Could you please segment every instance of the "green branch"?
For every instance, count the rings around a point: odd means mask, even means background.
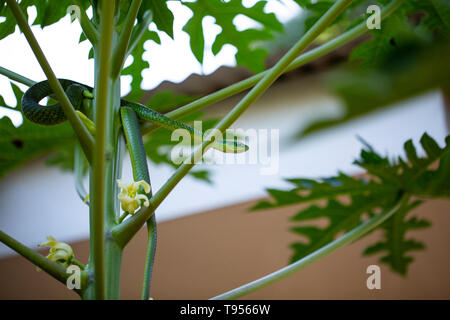
[[[107,158],[106,142],[107,138],[107,127],[108,113],[112,111],[110,97],[110,93],[111,55],[114,14],[115,10],[115,1],[105,1],[101,2],[101,35],[99,47],[99,69],[95,87],[95,98],[94,100],[95,106],[96,141],[94,153],[93,180],[93,189],[91,192],[91,240],[93,244],[94,284],[95,295],[97,299],[105,299],[105,227],[106,195],[106,166],[105,162]]]
[[[98,43],[99,35],[99,34],[96,28],[92,22],[86,14],[85,10],[81,4],[79,0],[71,0],[72,4],[77,6],[80,10],[79,22],[86,37],[94,46]]]
[[[143,0],[133,0],[130,6],[122,31],[121,31],[117,45],[114,49],[112,59],[112,78],[119,76],[121,70],[127,56],[127,50],[130,39],[135,21],[140,7]]]
[[[76,113],[71,103],[50,66],[44,54],[30,28],[23,12],[15,0],[7,0],[8,5],[16,19],[21,30],[24,34],[29,44],[37,59],[47,78],[51,87],[59,101],[63,109],[65,114],[71,125],[79,141],[88,160],[92,160],[92,152],[94,144],[94,140]]]
[[[10,248],[53,277],[59,281],[66,285],[67,279],[72,275],[66,272],[66,268],[61,265],[54,262],[48,259],[44,256],[26,246],[8,235],[0,230],[0,241]],[[81,295],[85,287],[86,289],[87,279],[88,277],[87,272],[82,272],[82,279],[81,289],[76,291]]]
[[[328,26],[353,0],[338,0],[301,38],[264,76],[257,84],[215,127],[220,132],[224,132],[234,121],[238,119],[247,108],[260,97],[281,74],[285,71],[295,58],[311,44]],[[209,134],[201,145],[197,147],[185,163],[180,166],[177,170],[161,188],[150,200],[150,204],[148,208],[141,210],[135,215],[131,217],[113,229],[113,235],[119,245],[125,245],[139,230],[142,226],[151,216],[156,209],[172,190],[193,167],[197,161],[197,159],[201,159],[207,148],[212,143],[213,134]]]
[[[0,68],[0,74],[1,74],[9,78],[10,79],[23,84],[30,87],[37,83],[36,82],[19,74],[5,68],[1,67]]]
[[[377,215],[350,231],[344,235],[296,262],[289,265],[264,277],[249,283],[225,293],[212,298],[212,300],[223,300],[236,299],[282,279],[298,271],[333,252],[338,249],[357,240],[371,231],[392,216],[404,206],[408,203],[408,196],[403,196],[391,210]]]
[[[155,218],[155,212],[152,216],[147,222],[147,231],[148,235],[147,244],[147,253],[146,258],[143,284],[141,298],[143,300],[148,300],[150,297],[150,288],[153,268],[155,257],[157,241],[157,226]]]
[[[74,258],[72,258],[71,261],[72,264],[77,266],[80,267],[81,270],[85,270],[86,268],[86,266],[82,263],[76,259]]]
[[[78,144],[75,146],[74,165],[75,187],[77,193],[82,201],[89,205],[89,201],[87,198],[88,194],[84,186],[83,181],[85,170],[86,170],[85,161],[84,157],[82,153],[79,145]]]
[[[260,73],[203,97],[196,100],[186,105],[168,113],[165,115],[173,119],[178,119],[220,101],[251,88],[267,74],[270,69]],[[331,52],[336,49],[343,46],[368,32],[366,20],[341,35],[329,41],[324,44],[301,55],[292,62],[285,71],[286,72],[296,69]],[[381,18],[384,19],[393,13],[401,4],[405,0],[395,0],[383,9],[381,13]],[[144,135],[158,128],[157,124],[147,123],[142,126],[142,131]]]
[[[126,56],[129,56],[148,28],[150,23],[152,22],[153,16],[152,11],[148,11],[144,13],[142,21],[139,22],[134,29],[130,39],[127,51]]]

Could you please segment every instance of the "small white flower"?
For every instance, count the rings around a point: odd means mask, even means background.
[[[117,180],[118,185],[121,190],[118,196],[119,201],[120,199],[122,209],[130,214],[134,214],[137,209],[142,206],[149,207],[149,200],[146,194],[138,194],[139,186],[143,188],[145,193],[148,194],[151,188],[149,184],[143,180],[129,183],[125,183],[120,179]]]
[[[56,241],[53,237],[47,236],[48,241],[38,245],[38,247],[50,247],[49,253],[46,257],[50,260],[67,267],[71,264],[71,261],[74,257],[73,251],[70,245],[66,243]]]

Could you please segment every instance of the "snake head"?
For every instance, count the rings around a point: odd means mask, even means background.
[[[88,90],[84,90],[83,93],[83,97],[87,99],[93,99],[94,97],[93,93],[92,93]]]
[[[245,152],[249,150],[249,147],[245,144],[239,141],[224,140],[222,146],[222,151],[228,153],[241,153]]]
[[[72,84],[65,90],[68,97],[75,109],[79,109],[82,103],[82,101],[84,96],[84,92],[87,89],[83,86],[78,84]]]

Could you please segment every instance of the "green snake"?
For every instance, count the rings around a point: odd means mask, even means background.
[[[40,105],[39,101],[44,98],[50,96],[53,92],[48,81],[42,81],[29,88],[22,97],[22,107],[23,115],[29,120],[35,123],[43,125],[55,125],[63,122],[67,120],[62,107],[59,103],[47,106]],[[121,99],[121,114],[123,114],[123,108],[131,108],[138,116],[138,118],[144,121],[148,121],[171,130],[181,129],[185,129],[194,137],[194,141],[202,141],[202,133],[183,123],[172,119],[142,104]],[[88,86],[71,80],[63,79],[59,80],[69,99],[76,110],[86,113],[86,110],[82,110],[83,106],[83,99],[87,99],[92,97],[93,88]],[[238,141],[222,140],[212,142],[211,147],[224,152],[237,153],[248,151],[248,146]],[[127,116],[122,117],[122,126],[128,126],[127,120]]]
[[[202,141],[202,133],[183,123],[172,119],[144,105],[121,99],[120,114],[122,126],[130,155],[133,171],[133,177],[135,181],[143,180],[150,184],[147,161],[140,126],[140,120],[148,121],[171,130],[185,129],[193,136],[195,141]],[[54,94],[48,81],[42,81],[31,86],[23,95],[21,105],[23,115],[32,122],[43,125],[56,125],[67,120],[62,107],[59,103],[45,106],[38,103],[44,98]],[[88,112],[85,101],[93,98],[93,88],[71,80],[58,79],[74,108],[78,111],[81,119],[94,135],[95,125],[85,116]],[[148,235],[147,269],[145,273],[144,286],[147,296],[150,289],[150,284],[157,239],[155,213],[147,222]],[[225,152],[239,153],[247,151],[249,147],[238,141],[216,140],[210,144],[212,148]],[[147,196],[152,197],[151,191]]]

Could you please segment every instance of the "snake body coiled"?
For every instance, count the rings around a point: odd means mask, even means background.
[[[51,105],[45,106],[38,104],[42,99],[51,95],[53,92],[48,81],[42,81],[30,87],[25,93],[22,98],[21,104],[23,115],[29,120],[35,123],[43,125],[55,125],[63,122],[67,120],[62,107],[59,103]],[[75,81],[64,79],[59,79],[59,81],[75,109],[79,111],[83,97],[83,91],[91,91],[91,88]]]

